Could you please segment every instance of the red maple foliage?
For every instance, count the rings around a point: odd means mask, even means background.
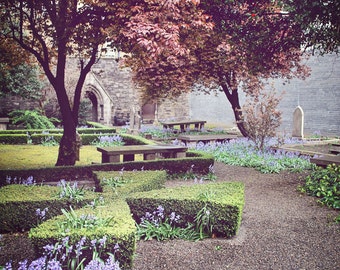
[[[234,112],[236,122],[242,134],[248,136],[247,131],[242,121],[243,117],[238,95],[240,89],[250,96],[255,93],[263,87],[265,79],[281,77],[289,79],[295,77],[304,78],[308,73],[308,69],[301,63],[302,53],[300,46],[301,29],[291,17],[281,11],[280,7],[273,1],[268,0],[254,1],[243,0],[237,1],[193,1],[175,0],[171,1],[151,0],[145,0],[141,6],[138,0],[138,5],[134,7],[131,19],[122,33],[134,45],[130,48],[131,55],[123,62],[132,68],[135,80],[145,91],[146,96],[155,98],[176,97],[182,93],[191,91],[195,85],[200,85],[199,89],[207,92],[219,90],[223,91],[228,99]]]

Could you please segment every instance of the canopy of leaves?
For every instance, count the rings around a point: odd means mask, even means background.
[[[278,2],[280,2],[284,10],[288,12],[289,16],[293,18],[298,24],[303,32],[302,39],[302,43],[305,48],[312,48],[312,50],[322,54],[327,53],[334,52],[338,53],[340,44],[340,1],[336,0],[283,0]]]
[[[19,64],[13,67],[9,67],[4,63],[0,63],[0,97],[10,95],[17,95],[29,99],[38,99],[41,95],[42,84],[39,78],[39,73],[37,67],[27,64]]]
[[[235,1],[227,0],[203,0],[198,4],[193,5],[187,1],[179,1],[182,5],[179,11],[173,7],[169,8],[160,4],[163,1],[156,1],[152,9],[143,10],[142,15],[136,15],[136,20],[147,21],[146,27],[137,29],[129,37],[136,45],[130,58],[125,61],[135,72],[135,80],[146,89],[146,95],[150,97],[166,97],[177,96],[184,91],[190,91],[193,85],[198,84],[205,86],[204,90],[222,87],[229,91],[235,91],[241,85],[245,91],[250,94],[261,86],[264,78],[282,77],[289,78],[295,76],[304,77],[309,72],[300,63],[302,55],[300,48],[301,40],[296,37],[301,36],[301,29],[291,18],[282,13],[280,6],[269,0],[254,1],[246,0]],[[169,36],[168,25],[177,30]],[[169,20],[170,14],[174,14],[173,21]],[[132,28],[139,23],[129,24]],[[147,25],[157,25],[157,29]]]

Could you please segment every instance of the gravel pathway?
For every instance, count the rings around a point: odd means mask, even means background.
[[[134,270],[158,269],[199,270],[218,270],[231,269],[236,270],[261,269],[318,269],[323,270],[340,269],[340,225],[332,222],[333,218],[340,213],[325,207],[320,207],[312,197],[302,195],[295,189],[305,175],[285,172],[278,174],[262,174],[250,168],[235,167],[216,163],[215,170],[219,181],[243,181],[246,187],[245,196],[246,201],[241,228],[237,236],[231,239],[208,239],[197,242],[191,242],[180,240],[176,240],[160,242],[154,241],[140,241],[137,246]],[[182,185],[184,181],[169,181],[168,186]]]
[[[237,236],[231,239],[206,239],[202,241],[193,242],[178,240],[160,242],[154,241],[138,241],[133,270],[156,270],[160,269],[179,270],[223,270],[230,269],[234,270],[299,269],[313,270],[317,269],[324,270],[340,269],[340,225],[333,222],[334,218],[339,212],[318,205],[314,198],[300,194],[296,189],[304,175],[285,172],[278,174],[262,174],[250,168],[230,166],[215,162],[215,171],[219,181],[240,181],[245,183],[245,205],[241,227]],[[11,235],[4,235],[0,242],[0,265],[5,263],[10,258],[19,261],[25,258],[34,259],[30,242],[21,233]],[[194,181],[185,181],[171,180],[166,183],[170,187],[181,185],[191,185]]]

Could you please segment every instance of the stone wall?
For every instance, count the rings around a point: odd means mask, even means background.
[[[296,107],[300,105],[304,112],[304,131],[305,135],[312,135],[314,132],[322,135],[340,135],[340,56],[332,55],[324,56],[313,56],[305,63],[312,68],[311,76],[305,80],[293,79],[289,83],[284,85],[282,80],[277,80],[273,81],[275,87],[279,92],[284,91],[285,93],[279,107],[282,112],[282,123],[280,129],[281,132],[291,135],[293,126],[293,113]],[[211,123],[228,126],[228,127],[235,126],[235,122],[233,112],[229,103],[224,93],[220,93],[208,95],[201,94],[197,95],[192,93],[190,99],[190,117],[206,120]],[[240,101],[242,105],[245,100],[244,94],[240,93]]]

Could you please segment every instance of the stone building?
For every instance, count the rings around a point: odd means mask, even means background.
[[[139,89],[132,83],[130,71],[119,67],[115,57],[108,55],[94,65],[86,80],[83,91],[83,99],[88,99],[90,104],[91,116],[88,120],[100,122],[106,125],[122,125],[128,123],[132,117],[140,116],[146,124],[166,120],[173,120],[194,119],[205,120],[209,123],[218,125],[231,127],[235,126],[233,113],[227,98],[221,93],[207,95],[198,93],[184,94],[175,100],[170,100],[158,102],[152,100],[146,101],[142,100]],[[278,108],[283,112],[280,130],[288,135],[292,133],[293,113],[296,107],[300,106],[304,112],[304,126],[305,134],[319,133],[323,135],[340,135],[340,57],[335,55],[311,57],[306,63],[312,68],[311,76],[304,80],[294,79],[283,85],[283,81],[277,80],[273,81],[275,88],[280,91],[286,91]],[[27,101],[13,100],[5,101],[0,99],[0,111],[12,106],[16,109],[34,108],[35,105]],[[240,91],[241,104],[246,100]],[[73,67],[77,65],[74,61]]]

